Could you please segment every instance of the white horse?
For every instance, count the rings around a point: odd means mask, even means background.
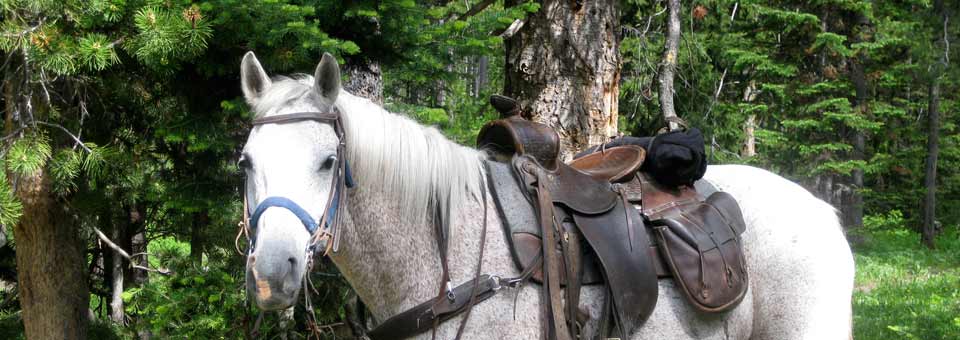
[[[506,236],[487,190],[482,190],[484,152],[453,143],[434,128],[421,125],[341,89],[339,69],[335,59],[324,55],[313,76],[270,78],[250,52],[242,60],[242,89],[257,117],[268,117],[298,112],[328,112],[334,107],[340,111],[345,133],[346,155],[356,186],[346,190],[347,209],[342,209],[342,245],[331,258],[379,322],[437,296],[441,269],[432,221],[439,202],[453,201],[449,248],[450,275],[455,286],[472,278],[477,265],[484,211],[488,224],[481,272],[508,277],[519,275],[507,247]],[[737,198],[747,225],[743,238],[751,287],[739,306],[722,314],[702,314],[690,306],[671,279],[660,280],[656,310],[630,339],[846,339],[851,337],[854,263],[834,209],[796,184],[770,172],[745,165],[710,166],[703,180]],[[241,162],[247,174],[246,195],[252,209],[269,196],[285,197],[299,204],[315,221],[321,218],[330,193],[338,138],[330,124],[314,120],[258,126],[251,131]],[[295,303],[308,260],[304,250],[311,238],[299,218],[286,209],[268,208],[256,226],[255,245],[247,261],[248,290],[262,310],[283,309]],[[529,284],[518,290],[499,294],[476,305],[466,325],[464,339],[540,339],[540,285]],[[596,286],[583,287],[581,306],[590,312],[593,328],[600,316],[602,290]],[[439,325],[436,335],[441,339],[453,339],[463,314]],[[430,338],[429,331],[417,338]]]

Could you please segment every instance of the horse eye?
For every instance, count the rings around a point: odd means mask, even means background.
[[[237,167],[242,170],[244,170],[249,169],[251,164],[248,158],[244,153],[243,155],[241,155],[237,163]]]
[[[328,170],[332,168],[335,163],[337,159],[337,155],[332,155],[330,156],[324,160],[321,166],[321,170]]]

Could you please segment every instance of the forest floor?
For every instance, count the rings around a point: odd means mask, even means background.
[[[855,248],[856,276],[853,301],[854,315],[854,339],[860,340],[883,339],[960,339],[960,233],[954,228],[937,238],[937,249],[931,250],[921,247],[918,233],[904,229],[866,232],[863,244]]]

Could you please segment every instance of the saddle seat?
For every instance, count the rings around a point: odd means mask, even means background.
[[[624,145],[604,149],[573,160],[568,165],[594,178],[614,183],[623,181],[639,170],[645,158],[645,149],[636,145]]]

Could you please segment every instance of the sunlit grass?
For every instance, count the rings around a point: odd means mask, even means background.
[[[866,244],[855,251],[855,257],[857,269],[854,297],[854,339],[960,339],[960,235],[955,230],[937,238],[938,250],[928,250],[920,245],[918,233],[907,230],[883,230],[869,233]]]

